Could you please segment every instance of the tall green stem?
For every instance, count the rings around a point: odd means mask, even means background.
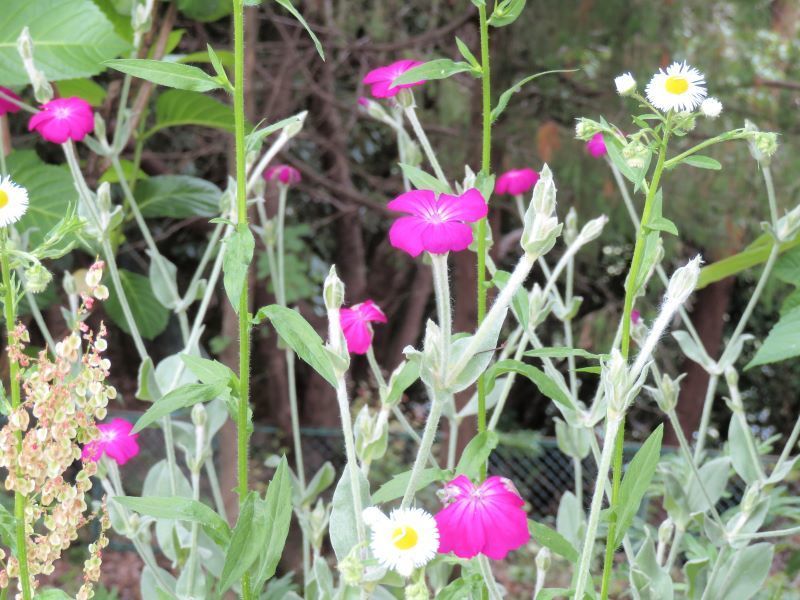
[[[19,567],[19,580],[23,595],[23,600],[28,600],[32,598],[27,557],[27,537],[25,523],[25,516],[26,496],[15,490],[14,498],[17,556]],[[2,278],[5,295],[4,300],[4,315],[6,324],[7,344],[10,349],[14,343],[12,334],[16,321],[16,313],[15,288],[11,276],[10,265],[7,248],[8,234],[4,227],[0,235],[0,261],[2,265]],[[9,372],[12,409],[17,409],[20,405],[21,400],[18,363],[9,357]],[[17,447],[17,451],[21,452],[22,442],[22,433],[18,430],[15,434]]]
[[[478,7],[479,14],[480,41],[482,73],[482,160],[481,173],[485,178],[489,177],[491,170],[491,82],[489,47],[489,34],[487,17],[485,4]],[[486,315],[486,237],[487,218],[478,221],[477,232],[478,239],[477,246],[477,323],[479,327]],[[477,385],[478,401],[477,424],[479,433],[486,430],[486,393],[484,375],[478,378]],[[481,479],[486,477],[486,464],[481,466]]]
[[[240,383],[237,422],[237,455],[238,491],[240,507],[248,492],[248,417],[250,382],[250,337],[248,276],[244,277],[238,310],[239,324],[239,377]],[[248,227],[246,199],[246,187],[244,89],[244,7],[243,0],[233,0],[234,42],[234,106],[237,197],[237,223],[241,226]],[[247,600],[251,597],[249,575],[245,573],[242,580],[242,597]]]

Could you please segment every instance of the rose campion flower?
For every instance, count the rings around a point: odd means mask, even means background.
[[[586,150],[592,157],[598,158],[606,154],[606,147],[602,133],[596,133],[586,144]]]
[[[530,538],[523,500],[509,479],[496,476],[489,477],[481,485],[474,485],[466,475],[460,475],[443,487],[442,494],[445,507],[434,516],[440,536],[439,553],[452,553],[461,558],[471,558],[481,553],[493,560],[502,560],[509,552],[526,544]]]
[[[529,168],[516,170],[509,170],[498,177],[495,186],[495,192],[499,194],[520,195],[526,193],[531,190],[539,179],[539,173]]]
[[[425,251],[435,254],[444,254],[451,251],[460,251],[465,249],[472,243],[473,233],[469,223],[478,221],[488,215],[488,207],[481,193],[474,187],[457,196],[436,193],[429,190],[414,190],[400,195],[387,205],[390,210],[406,213],[410,216],[399,217],[392,225],[389,232],[390,243],[414,257]]]
[[[347,345],[348,351],[354,354],[365,354],[372,344],[373,332],[370,323],[374,322],[381,323],[386,323],[387,319],[382,310],[371,299],[348,308],[340,308],[340,321]]]
[[[364,78],[363,83],[371,86],[371,92],[374,98],[388,98],[397,95],[401,89],[417,86],[424,84],[425,80],[407,84],[393,85],[394,80],[407,71],[422,64],[420,61],[408,60],[401,60],[388,65],[374,69],[367,74]]]
[[[56,99],[44,104],[41,110],[31,118],[28,127],[29,131],[37,130],[44,139],[53,143],[62,144],[68,140],[81,141],[87,134],[92,132],[94,128],[94,116],[90,104],[81,98],[73,97]]]
[[[0,97],[0,116],[10,113],[16,113],[21,109],[18,105],[5,99]],[[19,101],[22,99],[10,89],[0,86],[0,92],[4,95]]]
[[[115,418],[109,423],[97,425],[100,432],[99,438],[85,445],[82,454],[82,460],[96,462],[105,454],[120,465],[124,465],[128,460],[136,456],[139,452],[139,446],[137,441],[138,433],[134,434],[130,433],[133,427],[131,423],[123,419]]]
[[[285,185],[290,185],[298,183],[302,180],[300,172],[292,166],[281,164],[268,168],[263,174],[263,178],[268,181],[277,181]]]

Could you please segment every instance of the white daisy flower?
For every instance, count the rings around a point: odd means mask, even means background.
[[[702,102],[700,106],[700,111],[704,116],[712,119],[717,118],[721,114],[723,107],[722,103],[717,98],[709,97]]]
[[[422,567],[434,558],[439,546],[439,533],[433,516],[422,509],[394,509],[387,518],[377,507],[369,507],[363,511],[363,519],[372,531],[370,546],[373,554],[382,566],[395,571],[405,577],[409,577],[415,568]]]
[[[629,72],[616,77],[614,80],[617,92],[621,96],[627,96],[635,92],[637,85],[636,81]]]
[[[27,211],[28,205],[28,193],[26,189],[16,184],[8,177],[4,177],[0,176],[0,226],[5,227],[15,223],[21,219]]]
[[[663,69],[656,73],[646,87],[646,94],[648,99],[655,107],[664,112],[672,111],[693,111],[706,96],[706,92],[704,75],[695,68],[683,63],[675,62],[667,68],[666,73]]]

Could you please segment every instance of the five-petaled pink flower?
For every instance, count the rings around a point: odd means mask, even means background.
[[[392,224],[389,233],[390,243],[395,247],[403,250],[415,257],[425,250],[433,254],[444,254],[450,251],[460,251],[466,249],[473,241],[473,232],[468,223],[478,221],[487,215],[488,207],[481,193],[476,188],[470,188],[458,196],[439,194],[429,190],[414,190],[400,195],[388,204],[388,209],[409,214],[398,219]]]
[[[301,175],[299,171],[293,167],[284,164],[280,164],[269,168],[263,173],[264,179],[268,181],[278,181],[285,185],[290,185],[298,183],[302,180]]]
[[[606,154],[606,145],[602,133],[596,133],[586,144],[586,149],[589,154],[596,158],[598,158]]]
[[[443,500],[446,506],[434,516],[440,536],[439,553],[452,553],[461,558],[471,558],[481,553],[494,560],[502,560],[509,552],[526,544],[530,538],[526,514],[523,508],[524,502],[511,481],[494,475],[476,487],[465,475],[460,475],[443,487]]]
[[[4,98],[0,97],[0,116],[10,113],[17,113],[21,108],[16,104]],[[10,89],[0,86],[0,93],[9,98],[19,101],[22,99]]]
[[[387,319],[382,310],[370,299],[349,308],[340,308],[340,321],[347,345],[348,351],[354,354],[365,354],[371,346],[373,334],[371,322],[386,323]]]
[[[29,131],[37,130],[45,140],[62,145],[69,139],[76,141],[82,141],[87,134],[92,132],[94,128],[94,116],[90,104],[81,98],[72,97],[53,100],[43,105],[41,111],[34,115],[31,119],[28,127]]]
[[[124,419],[116,418],[109,423],[97,425],[100,432],[99,438],[85,445],[82,452],[82,460],[96,462],[105,454],[120,465],[124,464],[139,453],[138,439],[138,433],[131,434],[133,425]]]
[[[495,192],[499,194],[520,195],[526,193],[531,190],[539,179],[539,174],[535,171],[529,168],[515,170],[509,170],[498,177],[495,186]]]
[[[386,98],[395,96],[403,89],[424,84],[425,80],[412,83],[397,85],[393,85],[394,80],[407,71],[424,63],[419,61],[409,60],[400,60],[389,65],[377,68],[369,72],[363,79],[363,83],[371,86],[371,92],[374,98]]]

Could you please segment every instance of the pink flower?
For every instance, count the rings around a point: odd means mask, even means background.
[[[133,427],[131,423],[123,419],[115,418],[109,423],[97,425],[100,432],[100,437],[84,446],[82,454],[82,460],[96,462],[104,453],[120,465],[124,464],[139,453],[139,446],[137,441],[138,433],[134,434],[130,433]]]
[[[631,313],[631,322],[633,325],[637,325],[641,320],[641,315],[640,311],[634,309]]]
[[[531,190],[539,179],[539,173],[531,169],[527,168],[526,169],[510,170],[502,174],[497,180],[495,186],[495,192],[499,194],[519,195],[527,192]]]
[[[278,181],[285,185],[290,185],[298,183],[302,180],[301,175],[299,171],[293,167],[284,164],[280,164],[269,168],[263,173],[264,179],[268,181]]]
[[[365,354],[371,345],[373,334],[370,322],[387,323],[387,318],[380,308],[370,299],[349,308],[340,308],[340,321],[349,352],[356,354]]]
[[[15,113],[19,111],[20,107],[4,98],[0,98],[0,116],[10,113]],[[0,93],[6,96],[14,99],[20,101],[21,99],[18,95],[11,90],[7,88],[0,86]]]
[[[526,544],[530,538],[526,514],[523,508],[524,502],[511,481],[494,475],[477,487],[466,476],[460,475],[443,487],[445,507],[434,516],[440,535],[439,553],[452,553],[461,558],[471,558],[481,553],[494,560],[502,560],[509,552]]]
[[[596,133],[586,144],[586,151],[594,157],[598,158],[606,154],[606,147],[602,133]]]
[[[76,141],[82,141],[87,134],[92,132],[94,128],[94,117],[91,105],[81,98],[73,97],[56,99],[44,104],[40,112],[34,115],[31,119],[28,127],[29,131],[37,130],[45,140],[62,145],[69,139]]]
[[[487,215],[488,207],[481,193],[475,187],[467,190],[459,196],[441,194],[437,197],[434,191],[426,190],[414,190],[401,195],[388,203],[388,208],[395,211],[404,212],[410,215],[401,217],[392,224],[389,233],[390,243],[395,247],[403,250],[415,257],[423,251],[438,254],[464,250],[471,244],[473,237],[472,229],[467,223],[479,221]]]
[[[400,60],[387,66],[376,68],[369,72],[363,79],[363,83],[371,86],[371,92],[374,98],[385,98],[392,97],[398,94],[401,89],[408,88],[424,84],[425,80],[409,84],[393,85],[394,80],[407,71],[424,63],[419,61],[409,60]]]

